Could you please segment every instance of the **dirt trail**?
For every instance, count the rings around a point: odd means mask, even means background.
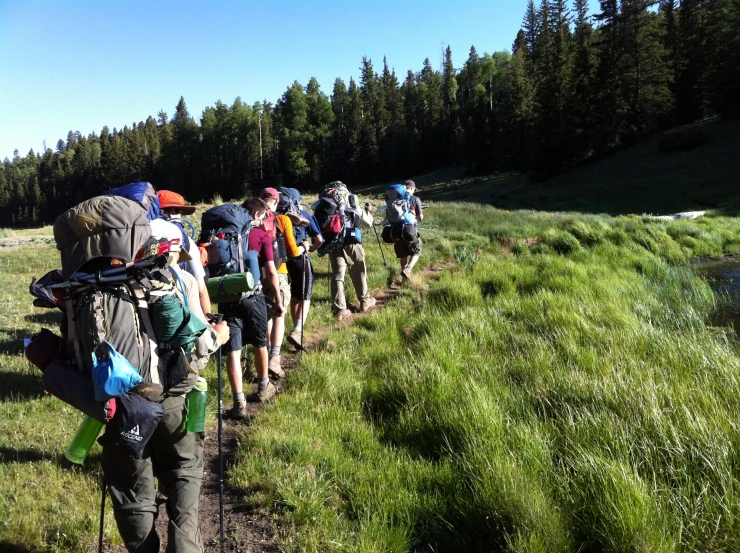
[[[224,525],[225,543],[224,550],[230,553],[271,553],[284,551],[281,542],[286,536],[286,529],[282,528],[279,522],[261,513],[258,506],[240,497],[225,484],[224,507]],[[204,548],[207,553],[220,553],[219,535],[218,452],[217,432],[214,427],[206,433],[204,448],[204,474],[199,506],[200,526]],[[234,453],[238,446],[237,425],[249,425],[262,411],[262,405],[253,393],[247,396],[247,418],[238,422],[224,418],[223,437],[224,472],[228,473]],[[388,287],[372,291],[377,302],[371,311],[381,309],[399,294],[402,284],[399,276]],[[160,550],[164,551],[166,546],[168,517],[163,497],[156,524],[162,543]],[[425,281],[451,264],[437,263],[425,268],[417,274],[412,282]],[[292,351],[282,355],[282,366],[289,375],[300,360],[300,352]],[[326,337],[328,330],[323,329],[305,337],[305,348],[309,352]],[[125,553],[125,547],[107,544],[104,551],[116,553]],[[340,326],[350,325],[356,317],[363,314],[353,312],[351,316],[341,322]],[[250,387],[256,389],[256,385],[247,385],[245,392]],[[226,375],[224,366],[224,380]]]

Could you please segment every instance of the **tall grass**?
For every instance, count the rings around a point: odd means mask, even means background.
[[[685,263],[700,252],[722,252],[725,232],[738,230],[736,220],[717,218],[700,223],[698,233],[682,223],[661,223],[637,217],[613,218],[566,216],[507,214],[470,206],[469,211],[479,242],[505,243],[535,235],[541,239],[530,248],[522,240],[519,254],[502,257],[483,252],[475,264],[465,263],[467,243],[454,250],[462,265],[429,284],[424,306],[407,297],[334,336],[334,351],[308,354],[293,376],[291,389],[243,436],[244,442],[230,481],[294,524],[294,551],[408,551],[425,542],[442,551],[728,551],[740,548],[738,491],[740,434],[735,419],[740,407],[738,344],[730,334],[706,332],[707,316],[715,303],[710,289]],[[468,234],[453,217],[444,233],[465,239]],[[692,234],[697,243],[681,244],[677,238]]]

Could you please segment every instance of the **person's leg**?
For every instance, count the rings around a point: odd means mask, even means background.
[[[344,258],[342,249],[332,251],[329,255],[331,269],[330,284],[331,282],[332,311],[334,315],[338,315],[346,311],[346,302],[344,288],[344,281],[347,263]]]
[[[203,551],[198,518],[198,505],[203,472],[203,433],[187,432],[187,413],[185,396],[167,397],[162,404],[165,412],[150,442],[152,449],[153,472],[159,481],[159,488],[167,497],[167,511],[169,516],[167,553],[199,553]]]
[[[299,289],[302,285],[302,291],[296,299],[295,294],[291,300],[291,314],[294,325],[293,329],[286,339],[297,348],[303,347],[302,341],[305,324],[310,310],[312,294],[314,283],[314,277],[313,268],[310,260],[307,256],[305,260],[301,260],[304,270],[301,275],[301,281],[298,283]],[[294,282],[292,281],[290,286],[294,289]]]
[[[353,262],[349,269],[350,276],[358,299],[360,303],[361,310],[364,311],[366,306],[370,301],[370,295],[367,282],[367,271],[364,248],[361,244],[356,244],[346,247],[347,254]]]
[[[280,357],[280,353],[285,331],[285,313],[288,311],[290,299],[290,282],[287,274],[278,274],[279,292],[280,301],[285,311],[282,316],[274,318],[270,336],[269,355],[269,360],[268,365],[270,372],[281,379],[285,374],[281,367]]]
[[[270,398],[274,393],[274,386],[269,382],[268,369],[267,326],[268,317],[267,312],[266,299],[264,294],[256,294],[244,302],[246,328],[245,333],[245,340],[254,347],[255,369],[258,381],[258,396],[263,402],[267,394]],[[268,393],[270,387],[273,387],[272,393]]]
[[[224,315],[229,329],[229,341],[221,347],[226,361],[226,370],[234,401],[231,411],[232,418],[243,418],[246,414],[246,403],[244,395],[242,382],[243,376],[240,360],[244,331],[244,319],[237,308],[237,304],[225,304],[219,306],[219,312]]]
[[[113,506],[115,519],[119,532],[128,551],[135,553],[159,553],[160,541],[155,528],[155,521],[157,512],[155,484],[150,455],[150,449],[147,445],[143,459],[136,459],[121,448],[115,445],[107,445],[102,448],[102,468]]]
[[[419,259],[422,251],[422,242],[420,236],[417,234],[416,238],[407,244],[407,250],[411,256],[409,261],[406,267],[409,273],[410,273],[415,265]]]

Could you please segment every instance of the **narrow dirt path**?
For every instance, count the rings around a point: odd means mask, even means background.
[[[267,553],[284,552],[280,541],[285,538],[285,532],[279,522],[261,513],[259,506],[243,500],[226,485],[224,495],[224,528],[225,540],[224,551],[231,553]],[[213,429],[206,433],[204,448],[204,473],[200,499],[200,527],[206,553],[220,553],[218,458],[217,432]],[[225,472],[229,470],[234,453],[239,446],[236,431],[238,426],[249,425],[262,411],[262,405],[253,393],[247,397],[247,418],[240,421],[224,419],[223,436],[223,449]],[[372,291],[377,302],[371,311],[381,309],[399,294],[402,284],[398,276],[388,287]],[[156,524],[162,543],[160,550],[164,551],[166,545],[168,517],[163,497]],[[289,375],[300,361],[300,352],[292,351],[282,355],[282,366]],[[428,280],[436,273],[451,265],[443,262],[430,265],[419,272],[415,279]],[[328,330],[322,329],[306,337],[305,348],[309,352],[326,337]],[[105,552],[125,553],[125,547],[106,545]],[[349,326],[360,313],[355,313],[341,322],[339,326]]]

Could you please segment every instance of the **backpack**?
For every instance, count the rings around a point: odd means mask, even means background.
[[[416,224],[416,219],[410,209],[410,201],[411,195],[403,184],[394,184],[387,189],[384,197],[387,205],[380,208],[386,210],[386,216],[385,220],[390,224],[395,224],[399,223],[408,224]]]
[[[138,378],[128,378],[129,385],[140,380],[134,391],[139,390],[144,398],[158,401],[188,378],[188,373],[181,373],[175,378],[160,361],[166,349],[172,355],[185,359],[194,340],[206,330],[206,325],[191,314],[168,269],[169,242],[158,242],[151,239],[147,209],[138,202],[118,196],[99,196],[73,207],[57,218],[53,227],[56,244],[61,253],[62,269],[53,271],[32,282],[29,291],[36,298],[33,305],[59,309],[63,312],[62,337],[45,330],[32,339],[26,351],[30,361],[39,347],[49,350],[42,360],[37,359],[36,364],[44,373],[43,382],[48,391],[91,417],[109,423],[120,397],[99,402],[101,382],[123,369],[136,371]],[[172,329],[167,343],[156,333],[161,328]],[[174,308],[163,314],[161,308],[165,303]]]
[[[270,235],[272,239],[274,263],[276,268],[280,267],[288,257],[284,234],[277,224],[276,214],[270,210],[260,224],[260,228]]]
[[[319,194],[319,200],[313,204],[314,215],[325,242],[318,248],[318,256],[322,257],[331,251],[343,246],[346,226],[345,213],[348,204],[349,192],[346,186],[340,181],[334,181],[325,186]]]
[[[198,242],[200,247],[206,250],[206,262],[205,266],[209,277],[217,277],[249,271],[252,275],[255,283],[259,282],[260,273],[257,260],[257,252],[249,251],[249,234],[253,224],[253,220],[250,214],[238,204],[229,203],[216,206],[203,213],[201,223],[201,232]],[[238,297],[233,300],[238,301]]]
[[[160,207],[160,203],[154,187],[148,182],[134,182],[104,192],[103,195],[123,197],[138,203],[147,211],[147,220],[153,220],[159,217]]]

